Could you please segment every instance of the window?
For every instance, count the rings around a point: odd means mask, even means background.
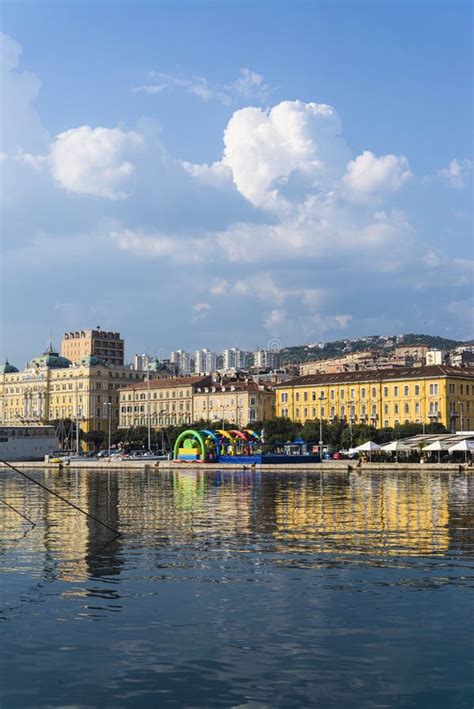
[[[316,393],[314,390],[312,393],[312,400],[315,401],[316,399]]]
[[[364,386],[361,390],[361,398],[365,398],[366,396],[366,390]]]
[[[295,413],[295,417],[298,418],[300,417],[300,412],[299,408],[296,408]]]
[[[256,403],[256,397],[251,397],[250,400],[251,405],[255,405]]]
[[[377,408],[376,404],[373,404],[372,407],[371,412],[372,410],[372,415],[375,416],[377,412]]]
[[[405,414],[409,414],[409,405],[410,404],[406,403],[404,405],[404,412]]]
[[[415,413],[420,413],[420,405],[417,401],[417,403],[415,403]]]
[[[434,383],[429,385],[429,391],[430,395],[437,395],[439,392],[439,388],[438,383]],[[451,393],[454,393],[454,385],[452,385],[453,387],[453,392]]]
[[[300,396],[299,397],[299,392],[296,392],[295,397],[295,401],[299,402]]]
[[[409,387],[410,386],[406,385],[404,387],[404,395],[407,396],[409,395]]]
[[[304,417],[307,418],[308,416],[308,409],[306,408],[304,408]]]
[[[344,400],[345,394],[344,389],[341,389],[340,394],[341,401],[342,400]]]
[[[330,396],[331,400],[334,400],[335,396],[335,391],[333,390],[330,391]]]
[[[399,406],[397,402],[394,406],[394,413],[397,414],[399,413]]]
[[[376,393],[376,388],[374,387],[372,387],[371,394],[373,398],[376,398],[377,392]]]
[[[344,418],[345,416],[345,407],[343,404],[340,409],[341,417]]]
[[[334,418],[335,416],[335,407],[333,406],[331,406],[330,410],[330,414],[331,418]]]
[[[389,396],[389,390],[387,386],[385,386],[383,390],[384,396],[387,397]]]
[[[350,395],[353,400],[355,397],[355,389],[351,389],[350,391]]]
[[[307,401],[308,399],[308,393],[306,390],[304,393],[304,401]]]
[[[321,407],[321,418],[324,418],[325,416],[325,408],[323,407]]]
[[[420,392],[420,389],[419,385],[415,385],[415,396],[419,396]]]
[[[399,388],[396,384],[394,387],[394,396],[398,396],[399,394]]]
[[[315,418],[316,418],[316,408],[313,407],[312,410],[312,417]]]

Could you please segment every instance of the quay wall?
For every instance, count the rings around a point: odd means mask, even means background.
[[[436,463],[428,464],[396,462],[390,463],[365,462],[358,466],[358,461],[326,461],[322,463],[296,464],[273,464],[242,465],[207,463],[195,464],[166,461],[138,461],[106,462],[90,460],[86,462],[80,461],[72,461],[68,464],[28,461],[12,462],[12,466],[22,469],[34,469],[61,470],[66,468],[75,469],[90,469],[107,471],[124,470],[136,471],[153,470],[157,472],[177,470],[184,471],[215,471],[219,470],[238,471],[279,472],[283,473],[294,472],[323,472],[327,473],[350,472],[377,472],[394,471],[403,472],[407,471],[416,472],[461,472],[474,473],[473,465],[458,463]],[[0,471],[10,469],[5,463],[0,462]]]

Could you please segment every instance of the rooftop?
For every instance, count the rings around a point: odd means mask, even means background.
[[[304,386],[359,382],[367,382],[412,379],[432,378],[441,377],[466,378],[474,380],[474,368],[462,368],[443,365],[432,365],[423,367],[399,367],[391,369],[358,371],[354,372],[324,373],[301,376],[280,384],[275,385],[275,389],[296,386]]]

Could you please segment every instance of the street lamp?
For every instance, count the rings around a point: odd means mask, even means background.
[[[103,404],[104,407],[107,407],[108,427],[108,458],[110,462],[111,444],[111,410],[112,404],[110,401]]]
[[[460,409],[460,427],[461,433],[464,429],[464,402],[460,401],[458,401],[458,402]]]
[[[349,419],[350,441],[350,447],[352,450],[353,444],[353,430],[352,426],[353,422],[353,413],[352,413],[354,402],[355,401],[351,400],[347,402],[349,407]]]
[[[321,392],[319,399],[320,403],[319,420],[319,430],[320,428],[319,437],[319,441],[320,453],[321,463],[323,460],[323,445],[322,422],[322,404],[325,398],[324,392]]]

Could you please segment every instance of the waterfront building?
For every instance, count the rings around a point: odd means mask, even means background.
[[[366,423],[379,427],[395,427],[407,422],[423,423],[438,422],[450,429],[470,430],[474,425],[474,370],[437,365],[433,366],[370,371],[307,375],[276,385],[276,414],[304,424],[305,420],[321,418],[327,420],[338,418],[358,423]]]
[[[116,332],[104,331],[98,328],[94,330],[84,330],[69,332],[65,333],[61,342],[61,356],[73,362],[81,360],[88,356],[92,356],[97,357],[108,364],[124,366],[124,340],[120,338],[120,333]]]
[[[211,351],[206,348],[202,349],[196,350],[195,354],[194,365],[194,372],[197,374],[209,374],[217,370],[217,354]]]
[[[143,375],[124,366],[108,364],[93,355],[89,355],[74,363],[62,356],[50,346],[43,354],[32,359],[22,372],[8,362],[0,368],[0,419],[2,423],[13,425],[29,425],[48,424],[55,420],[66,418],[79,420],[82,431],[107,431],[110,423],[111,431],[116,430],[119,418],[119,389],[129,384],[131,380],[139,380]]]
[[[447,359],[446,354],[443,350],[437,349],[427,350],[426,357],[426,366],[436,365],[440,365],[445,364]]]
[[[233,380],[229,381],[215,382],[197,387],[193,399],[193,421],[208,420],[218,425],[223,421],[239,427],[251,426],[256,420],[267,420],[275,417],[275,394],[273,389],[253,381],[245,380]]]
[[[211,376],[186,376],[182,377],[171,377],[148,381],[139,382],[120,390],[120,407],[119,428],[126,428],[140,426],[148,426],[148,420],[153,428],[158,428],[170,425],[190,424],[193,419],[193,396],[198,387],[209,385],[212,381]]]
[[[185,376],[191,374],[191,355],[183,350],[178,350],[170,353],[170,361],[174,366],[176,370],[177,375],[183,375]]]

